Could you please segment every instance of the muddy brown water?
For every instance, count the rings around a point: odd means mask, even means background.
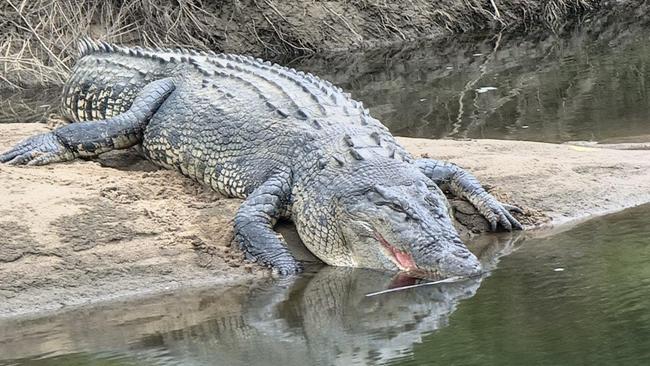
[[[486,236],[472,243],[472,248],[492,272],[482,278],[428,286],[369,297],[365,295],[392,287],[397,280],[393,275],[370,271],[312,266],[306,274],[294,278],[257,281],[225,287],[190,289],[144,298],[110,302],[42,316],[0,320],[0,365],[350,365],[354,364],[439,365],[577,365],[650,365],[650,226],[650,205],[589,221],[552,236],[532,239],[517,235]],[[559,142],[574,140],[616,141],[641,140],[650,135],[650,102],[648,98],[649,32],[609,28],[602,33],[576,32],[560,39],[549,35],[532,39],[503,35],[461,38],[433,46],[424,44],[305,60],[287,60],[296,67],[311,71],[344,87],[370,108],[396,135],[432,138],[496,138]],[[50,114],[56,102],[25,94],[2,95],[0,121],[9,122],[16,116],[37,121]]]

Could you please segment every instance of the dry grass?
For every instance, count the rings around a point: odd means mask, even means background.
[[[460,1],[446,0],[447,6],[442,6],[438,11],[438,18],[440,22],[446,29],[456,32],[466,32],[474,29],[495,28],[508,28],[520,26],[540,25],[553,29],[561,25],[567,18],[593,8],[601,2],[594,0],[556,0],[544,1],[522,0],[466,0]],[[453,3],[463,3],[464,6],[453,6]]]
[[[352,48],[423,37],[449,32],[463,32],[476,29],[498,29],[526,24],[553,26],[561,23],[570,16],[593,8],[600,0],[412,0],[408,2],[381,0],[343,0],[324,2],[307,1],[252,0],[245,2],[237,0],[131,0],[91,0],[80,2],[72,0],[1,0],[0,8],[0,88],[17,88],[30,85],[60,84],[65,80],[76,57],[76,41],[84,35],[120,43],[135,43],[151,46],[163,45],[251,53],[272,58],[284,55],[302,55],[325,50]]]
[[[210,37],[200,37],[210,33],[210,25],[218,21],[217,17],[204,10],[206,6],[200,0],[172,2],[152,0],[120,1],[101,1],[97,0],[80,2],[72,0],[4,0],[0,4],[0,29],[7,30],[0,33],[0,79],[14,87],[37,82],[41,84],[59,84],[64,81],[75,59],[77,50],[76,41],[85,35],[121,42],[136,42],[148,45],[167,45],[190,46],[205,48],[210,42]]]

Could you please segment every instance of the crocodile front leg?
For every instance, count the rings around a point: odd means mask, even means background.
[[[273,227],[288,203],[291,191],[289,174],[281,174],[272,177],[252,192],[243,203],[239,209],[234,220],[236,240],[248,258],[272,268],[274,272],[284,275],[295,273],[302,271],[302,267],[287,249],[286,244],[281,235],[274,231]]]
[[[511,215],[509,211],[522,212],[520,208],[510,205],[501,203],[484,189],[480,183],[473,175],[452,163],[430,159],[417,159],[414,164],[422,171],[422,173],[434,181],[439,187],[448,189],[454,196],[465,198],[487,219],[491,226],[492,231],[496,230],[498,223],[507,230],[518,229],[523,229],[522,225]]]
[[[43,165],[51,163],[69,161],[79,157],[92,157],[111,150],[128,148],[141,142],[144,129],[152,116],[175,88],[171,79],[161,79],[145,86],[135,99],[129,110],[115,117],[103,120],[75,123],[58,128],[50,132],[30,137],[20,143],[8,151],[0,155],[0,163],[7,163],[13,165]]]

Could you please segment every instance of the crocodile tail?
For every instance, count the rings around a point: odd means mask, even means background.
[[[79,58],[82,58],[88,55],[96,53],[104,53],[113,52],[116,47],[104,41],[98,41],[94,40],[88,36],[83,36],[79,41]]]

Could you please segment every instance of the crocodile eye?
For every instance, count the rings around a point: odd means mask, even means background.
[[[406,213],[403,207],[400,206],[392,202],[383,201],[376,204],[379,206],[386,206],[390,208],[395,211],[402,213]]]

